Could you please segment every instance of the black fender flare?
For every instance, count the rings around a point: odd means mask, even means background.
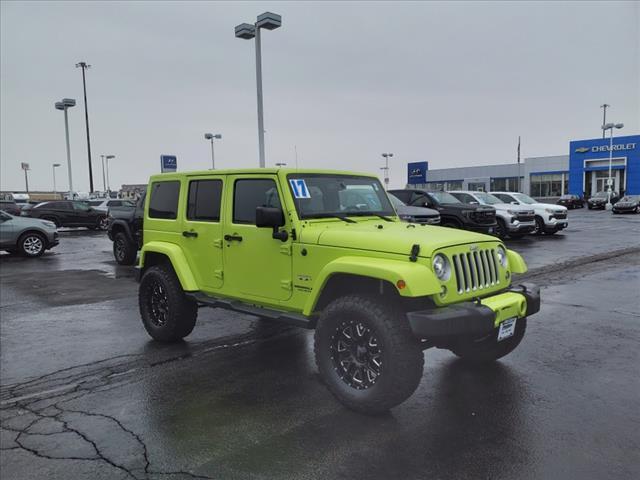
[[[127,240],[133,243],[137,246],[137,241],[133,237],[129,224],[127,222],[120,220],[114,220],[111,224],[109,228],[108,233],[109,238],[113,241],[115,240],[115,235],[121,231],[124,233],[127,238]]]

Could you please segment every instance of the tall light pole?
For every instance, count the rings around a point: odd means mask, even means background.
[[[265,167],[264,123],[263,116],[262,68],[261,53],[261,29],[273,30],[281,27],[281,16],[270,12],[266,12],[258,16],[255,24],[243,23],[235,27],[235,34],[236,38],[249,39],[255,38],[256,58],[257,107],[258,115],[259,158],[259,165],[261,168]]]
[[[59,163],[54,163],[52,164],[53,178],[53,192],[55,195],[56,191],[56,183],[55,170],[56,168],[61,166],[61,164]]]
[[[110,192],[111,192],[110,188],[109,171],[109,160],[115,158],[115,155],[107,155],[105,156],[106,164],[106,174],[107,186],[107,190],[109,193],[109,198],[110,196]]]
[[[610,105],[605,103],[599,107],[603,109],[603,115],[602,130],[603,140],[605,137],[605,128],[604,128],[606,124],[606,111],[609,106],[610,108]]]
[[[380,170],[384,170],[385,174],[384,179],[385,186],[385,190],[388,190],[389,182],[389,158],[393,158],[393,153],[382,153],[382,157],[386,158],[385,159],[385,166],[380,168],[382,169]]]
[[[101,157],[102,174],[103,184],[103,192],[106,192],[106,188],[105,171],[105,155],[100,155]]]
[[[212,169],[215,169],[215,165],[214,144],[214,139],[221,139],[222,135],[221,134],[217,134],[205,133],[204,136],[205,139],[210,140],[211,144],[211,153],[212,165]]]
[[[59,102],[55,102],[55,108],[64,111],[65,130],[66,142],[66,147],[67,159],[68,173],[69,191],[72,200],[73,198],[73,193],[72,170],[71,165],[70,146],[69,137],[68,116],[67,109],[76,106],[76,99],[64,98]]]
[[[87,143],[88,157],[89,177],[90,193],[93,193],[94,189],[92,170],[90,139],[89,126],[88,113],[85,72],[86,70],[92,66],[83,61],[76,64],[76,68],[82,68],[82,74],[84,97],[85,117],[86,129]]]
[[[607,193],[607,200],[606,209],[609,210],[612,208],[611,200],[612,186],[613,182],[612,175],[612,168],[613,146],[613,133],[614,129],[620,129],[624,127],[624,123],[613,124],[615,123],[607,123],[602,126],[603,134],[606,130],[610,130],[610,137],[609,160],[609,170],[607,182],[608,186]]]

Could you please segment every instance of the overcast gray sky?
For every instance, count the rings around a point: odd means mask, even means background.
[[[263,62],[267,164],[282,161],[294,166],[294,148],[297,144],[299,167],[352,169],[380,173],[381,152],[393,152],[391,185],[404,185],[407,162],[428,160],[431,168],[514,162],[518,135],[522,135],[522,156],[567,154],[569,140],[600,136],[601,103],[611,103],[610,120],[625,123],[624,134],[638,134],[640,125],[640,11],[638,2],[488,2],[335,2],[51,2],[1,2],[0,189],[24,189],[20,161],[31,163],[30,188],[52,189],[51,163],[63,163],[57,174],[59,188],[67,188],[63,116],[52,104],[63,97],[77,98],[79,104],[69,112],[75,190],[88,191],[88,171],[80,70],[73,67],[81,59],[91,64],[87,80],[95,186],[102,188],[99,154],[116,154],[111,171],[112,187],[144,181],[159,169],[159,154],[176,154],[180,171],[210,167],[210,149],[203,132],[222,133],[223,139],[216,144],[217,167],[256,167],[257,143],[254,42],[235,39],[233,27],[267,10],[282,14],[283,27],[263,35]]]

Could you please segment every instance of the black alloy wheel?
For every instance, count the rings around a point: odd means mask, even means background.
[[[104,216],[100,216],[97,221],[97,225],[98,229],[103,230],[107,230],[109,223],[108,217]]]
[[[335,370],[343,381],[351,387],[359,390],[368,389],[376,383],[382,371],[382,350],[375,331],[363,321],[345,320],[338,325],[331,339],[331,357]]]
[[[151,293],[148,298],[149,305],[150,319],[153,325],[157,327],[162,327],[166,324],[168,311],[168,299],[166,291],[161,282],[157,281],[152,283],[151,288]]]

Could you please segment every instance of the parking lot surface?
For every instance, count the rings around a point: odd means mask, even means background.
[[[1,461],[3,478],[57,479],[318,478],[584,478],[640,478],[640,378],[638,374],[640,330],[640,215],[612,216],[609,211],[570,211],[570,228],[554,236],[530,237],[506,243],[523,255],[531,268],[526,277],[544,287],[542,309],[529,323],[527,335],[518,350],[489,368],[468,367],[448,351],[425,350],[425,373],[419,388],[411,398],[382,417],[366,417],[344,409],[321,384],[313,359],[311,332],[217,309],[201,309],[195,331],[184,342],[169,346],[151,342],[140,322],[133,268],[116,266],[106,234],[81,230],[62,231],[60,245],[37,260],[5,255],[0,256],[0,369]]]

